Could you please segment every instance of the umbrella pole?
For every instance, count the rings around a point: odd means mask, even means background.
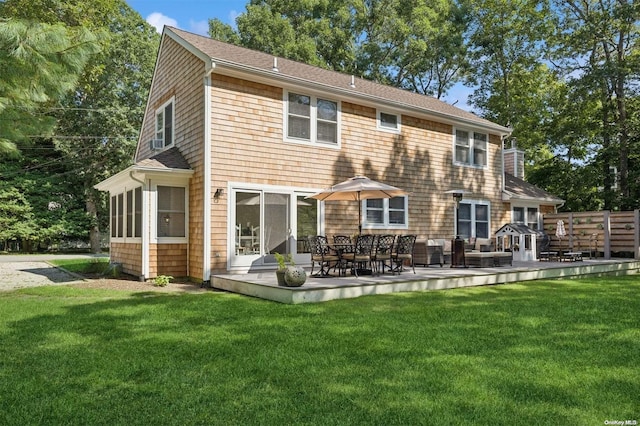
[[[358,201],[359,215],[358,223],[359,235],[363,234],[362,233],[361,213],[361,207],[360,192],[358,192],[358,196],[357,197]]]

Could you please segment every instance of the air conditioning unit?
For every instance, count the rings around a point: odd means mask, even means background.
[[[151,139],[150,142],[150,149],[153,150],[159,150],[164,148],[164,143],[163,139]]]

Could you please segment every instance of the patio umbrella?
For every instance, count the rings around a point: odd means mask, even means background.
[[[358,202],[359,218],[358,224],[359,234],[362,230],[361,221],[361,200],[372,199],[391,198],[399,196],[407,195],[407,192],[396,187],[372,180],[364,176],[356,176],[343,182],[337,184],[316,194],[306,197],[316,199],[322,201],[331,201],[350,200]]]
[[[564,222],[563,220],[558,220],[557,223],[555,235],[559,239],[560,243],[560,250],[562,250],[562,238],[566,236],[567,235],[565,227]]]
[[[563,220],[558,220],[555,234],[560,240],[567,235],[565,227],[564,222]]]

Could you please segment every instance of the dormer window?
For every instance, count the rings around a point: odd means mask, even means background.
[[[156,112],[156,118],[155,139],[158,141],[162,141],[161,145],[166,148],[172,145],[174,140],[174,97],[158,109]]]

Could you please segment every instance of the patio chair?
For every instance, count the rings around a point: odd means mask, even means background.
[[[417,236],[415,235],[400,235],[397,239],[392,257],[393,262],[395,265],[392,271],[393,273],[397,272],[400,273],[403,269],[404,264],[408,262],[411,266],[414,274],[415,274],[414,257],[414,249]]]
[[[358,274],[358,270],[362,271],[371,270],[372,260],[372,252],[375,239],[375,235],[358,235],[356,239],[355,245],[353,253],[347,253],[343,254],[345,273],[350,263],[353,273],[357,278]]]
[[[329,276],[329,270],[333,267],[334,271],[340,261],[340,258],[330,247],[326,236],[309,236],[308,239],[311,256],[311,275],[315,277],[325,277]],[[320,267],[320,271],[314,275],[313,272],[316,262]]]
[[[333,238],[334,246],[344,248],[344,252],[353,251],[353,244],[351,236],[347,235],[334,235]]]
[[[340,271],[340,276],[346,276],[346,272],[348,260],[347,259],[354,251],[354,245],[351,236],[347,235],[334,235],[332,248],[335,250],[340,259],[339,265]]]
[[[378,274],[380,273],[384,273],[385,267],[391,270],[392,268],[392,255],[396,236],[392,234],[386,235],[378,235],[377,242],[375,248],[372,254],[372,261],[374,268],[374,272]]]

